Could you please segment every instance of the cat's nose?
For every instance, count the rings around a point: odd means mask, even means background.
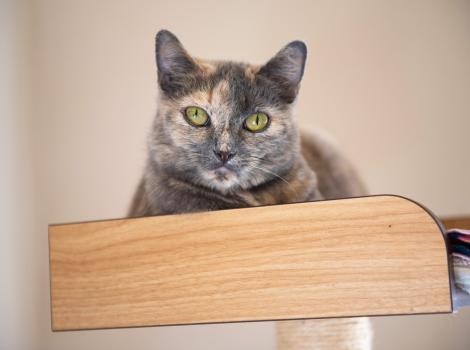
[[[223,164],[227,163],[235,154],[236,153],[233,153],[225,151],[214,151],[215,155],[221,160]]]

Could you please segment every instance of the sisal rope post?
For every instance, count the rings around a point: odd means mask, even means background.
[[[277,330],[277,338],[278,350],[368,350],[372,349],[372,331],[369,318],[350,318],[328,319],[277,322],[276,326]]]

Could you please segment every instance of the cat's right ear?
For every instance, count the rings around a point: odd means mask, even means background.
[[[288,103],[292,103],[296,97],[299,89],[299,85],[303,75],[307,53],[306,45],[301,41],[293,41],[284,47],[259,70],[258,75],[263,76],[276,83],[280,87],[281,97]]]
[[[160,30],[156,36],[156,60],[158,71],[158,78],[161,89],[166,93],[170,95],[174,94],[184,88],[188,74],[194,73],[197,69],[197,65],[184,48],[176,36],[168,30]]]

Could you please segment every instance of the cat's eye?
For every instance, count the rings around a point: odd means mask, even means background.
[[[269,118],[265,113],[259,112],[260,113],[256,113],[252,114],[246,118],[245,123],[244,125],[246,129],[252,132],[258,132],[262,131],[266,129],[269,123]]]
[[[185,110],[185,117],[188,122],[192,125],[199,127],[206,126],[209,122],[209,117],[207,113],[204,109],[197,107],[187,107]]]

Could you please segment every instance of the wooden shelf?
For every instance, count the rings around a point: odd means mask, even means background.
[[[430,213],[415,202],[396,196],[372,196],[358,198],[167,216],[58,225],[49,226],[52,330],[62,330],[274,320],[373,315],[387,315],[452,312],[447,251],[440,225]]]

